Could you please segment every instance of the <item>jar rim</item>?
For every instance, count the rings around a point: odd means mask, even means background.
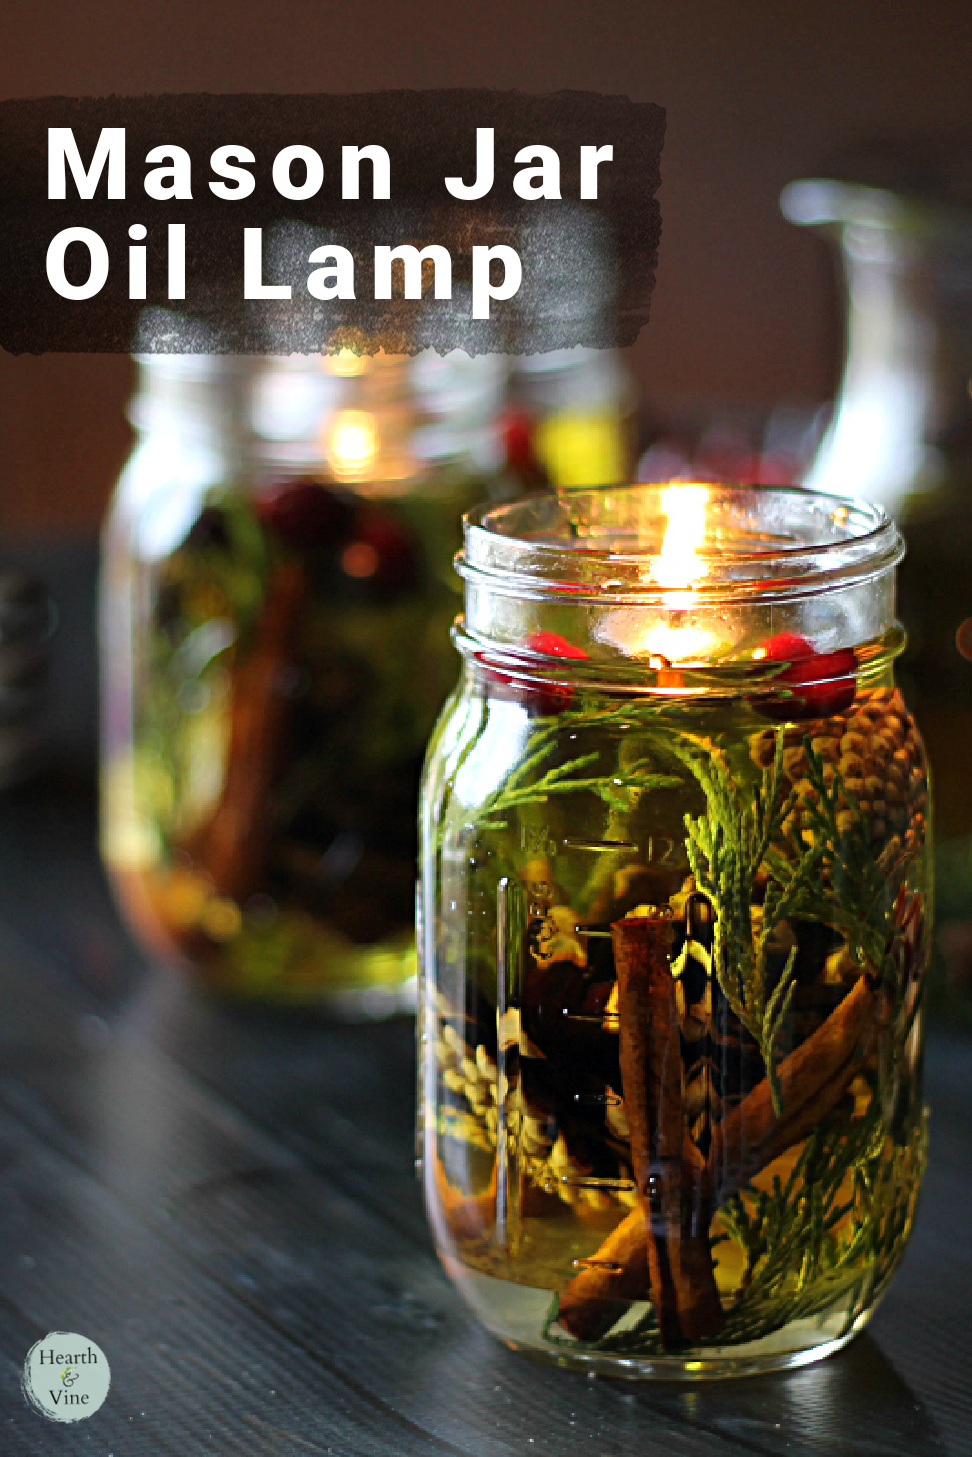
[[[756,596],[765,600],[791,600],[859,582],[894,568],[904,555],[904,542],[892,519],[878,506],[859,499],[790,486],[682,481],[635,483],[528,496],[498,505],[487,502],[464,517],[464,550],[456,556],[456,569],[464,578],[487,581],[491,591],[519,597],[561,596],[685,608],[687,595],[698,604]],[[672,523],[687,506],[694,522],[678,524],[672,548],[667,543]]]

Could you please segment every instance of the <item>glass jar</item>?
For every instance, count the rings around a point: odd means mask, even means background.
[[[106,528],[102,590],[104,704],[103,845],[106,867],[138,934],[151,947],[180,955],[213,988],[243,997],[324,1005],[348,1015],[381,1015],[414,1003],[414,900],[415,804],[425,741],[456,674],[448,632],[458,601],[451,565],[463,512],[483,487],[459,469],[420,472],[411,451],[410,361],[345,354],[330,358],[188,354],[143,356],[133,418],[138,434]]]
[[[892,677],[904,637],[894,618],[894,576],[902,540],[877,507],[794,489],[635,485],[524,501],[471,513],[458,569],[465,579],[465,614],[457,630],[464,675],[433,736],[424,778],[421,839],[420,1156],[431,1223],[443,1264],[482,1322],[508,1344],[593,1373],[693,1378],[799,1365],[835,1351],[864,1326],[896,1267],[911,1227],[927,1149],[921,1089],[921,1010],[929,916],[928,780],[923,745]]]

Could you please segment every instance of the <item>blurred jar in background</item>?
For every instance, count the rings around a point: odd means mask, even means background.
[[[458,606],[451,567],[462,512],[487,492],[458,426],[448,448],[416,460],[411,360],[344,353],[334,356],[143,355],[131,418],[138,434],[105,529],[101,613],[103,669],[103,854],[121,902],[145,944],[183,957],[209,986],[241,997],[318,1004],[347,1015],[384,1015],[409,1004],[412,986],[416,788],[425,741],[456,674],[448,631]],[[449,418],[450,402],[433,389],[429,418]],[[485,386],[482,369],[468,391],[475,397]]]

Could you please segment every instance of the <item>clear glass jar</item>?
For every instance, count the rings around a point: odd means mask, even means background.
[[[138,433],[105,530],[102,605],[104,701],[103,850],[111,878],[137,932],[149,946],[182,956],[211,987],[242,997],[320,1004],[350,1015],[380,1015],[414,1004],[415,803],[425,741],[456,675],[448,631],[458,603],[452,564],[463,510],[483,494],[482,482],[459,470],[419,470],[411,450],[410,361],[344,354],[333,357],[144,355],[132,417]]]
[[[678,485],[589,490],[473,512],[457,567],[465,579],[465,616],[457,627],[464,675],[432,738],[422,797],[420,924],[420,1152],[430,1218],[444,1266],[484,1324],[510,1346],[602,1374],[697,1378],[800,1365],[836,1350],[864,1326],[896,1267],[910,1231],[927,1148],[921,1089],[921,1018],[930,888],[927,769],[921,740],[892,677],[903,636],[894,618],[894,572],[903,550],[895,528],[876,507],[792,489]]]

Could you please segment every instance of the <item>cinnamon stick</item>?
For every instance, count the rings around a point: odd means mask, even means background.
[[[682,1263],[688,1250],[690,1262],[703,1240],[708,1251],[707,1219],[722,1202],[796,1143],[808,1136],[819,1121],[836,1106],[873,1051],[882,1024],[880,995],[869,976],[863,974],[822,1025],[781,1062],[778,1072],[784,1091],[783,1116],[775,1116],[768,1080],[764,1079],[714,1128],[711,1148],[703,1171],[701,1207],[707,1210],[692,1241],[682,1243]],[[593,1265],[570,1283],[560,1300],[560,1323],[581,1339],[597,1339],[609,1326],[600,1326],[606,1301],[637,1284],[644,1256],[640,1251],[645,1219],[642,1208],[634,1210],[617,1226],[592,1259],[613,1265],[609,1277]]]
[[[280,563],[272,574],[256,639],[245,659],[233,672],[230,738],[223,789],[212,817],[186,848],[211,877],[217,893],[239,901],[259,889],[262,882],[268,835],[267,798],[276,763],[288,705],[276,682],[282,665],[287,662],[307,589],[303,566],[293,561]]]
[[[701,1230],[692,1218],[686,1179],[692,1164],[687,1160],[683,1108],[683,1073],[679,1019],[671,966],[673,927],[670,917],[661,915],[625,919],[612,926],[619,1009],[619,1055],[633,1166],[641,1207],[649,1290],[665,1348],[712,1336],[722,1327],[723,1319],[707,1238],[707,1220]],[[577,1280],[562,1297],[558,1319],[572,1333],[600,1324],[610,1311],[602,1305],[599,1321],[577,1311]],[[626,1233],[635,1243],[634,1221]]]
[[[838,1103],[873,1049],[878,1030],[877,995],[867,976],[862,975],[822,1025],[781,1062],[778,1070],[783,1094],[783,1112],[780,1118],[774,1113],[768,1079],[764,1079],[714,1127],[708,1163],[714,1207],[802,1138]]]
[[[581,1341],[594,1341],[604,1335],[624,1313],[630,1302],[649,1298],[648,1244],[645,1212],[639,1204],[612,1232],[561,1294],[558,1311],[558,1324]]]

